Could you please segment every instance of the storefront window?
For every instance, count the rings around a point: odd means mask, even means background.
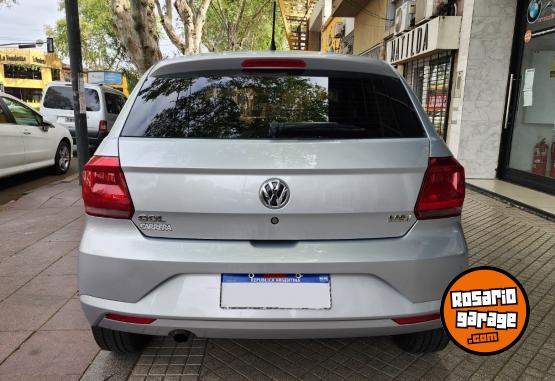
[[[405,64],[404,71],[404,76],[423,106],[439,135],[445,138],[446,132],[448,113],[448,100],[451,75],[451,65],[452,55],[449,51],[411,61]]]
[[[40,103],[42,95],[42,90],[38,89],[20,88],[10,87],[6,87],[5,92],[28,103]]]
[[[59,69],[51,69],[52,71],[52,80],[55,81],[59,81],[61,78],[61,70]]]
[[[512,92],[516,99],[516,106],[510,151],[509,168],[527,172],[539,176],[544,176],[555,178],[555,10],[550,11],[535,7],[533,0],[528,9],[527,19],[528,23],[528,30],[524,39],[524,46],[519,81],[514,83],[517,88]]]
[[[4,74],[6,78],[28,79],[32,79],[41,80],[42,76],[40,67],[38,67],[31,65],[20,65],[4,64]]]

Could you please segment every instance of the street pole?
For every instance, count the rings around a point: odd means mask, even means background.
[[[67,31],[69,54],[71,70],[71,78],[73,93],[73,104],[75,124],[75,132],[77,149],[79,177],[80,184],[82,180],[82,170],[89,158],[89,150],[86,113],[86,105],[84,89],[83,67],[82,63],[81,42],[77,0],[65,0]]]
[[[273,51],[277,50],[276,49],[275,38],[275,27],[276,9],[276,0],[273,0],[273,12],[272,29],[272,33],[270,50]]]

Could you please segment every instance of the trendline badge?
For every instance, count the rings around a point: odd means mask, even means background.
[[[493,355],[507,350],[521,338],[527,326],[530,312],[528,298],[521,284],[514,276],[503,270],[493,267],[485,266],[471,269],[464,272],[455,278],[448,286],[443,296],[441,308],[441,314],[443,325],[448,334],[456,345],[467,352],[480,355]]]

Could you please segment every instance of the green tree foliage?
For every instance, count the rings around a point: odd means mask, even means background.
[[[88,69],[97,70],[120,70],[125,66],[127,60],[126,51],[119,38],[112,17],[110,5],[110,0],[79,0],[79,12],[83,59],[83,63]],[[57,21],[55,25],[46,27],[46,34],[54,38],[57,53],[65,59],[69,56],[67,36],[67,26],[65,18]],[[58,4],[60,10],[65,10],[64,1],[60,0]]]
[[[134,111],[134,117],[144,123],[144,135],[154,137],[196,137],[227,138],[231,137],[252,138],[264,136],[278,138],[301,135],[306,127],[314,128],[314,123],[319,123],[324,128],[328,127],[328,101],[326,89],[306,78],[293,76],[237,76],[233,77],[181,78],[152,78],[139,93],[142,102],[149,105],[149,116],[143,116],[140,109]]]
[[[271,40],[273,0],[212,0],[207,16],[206,30],[203,42],[211,51],[261,50],[269,49]],[[279,7],[276,9],[276,45],[278,50],[286,48],[286,39]]]

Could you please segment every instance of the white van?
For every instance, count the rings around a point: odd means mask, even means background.
[[[126,100],[125,95],[121,92],[110,87],[102,85],[89,84],[85,84],[85,96],[89,145],[92,149],[96,148],[111,129]],[[75,144],[75,124],[73,106],[73,94],[72,87],[70,82],[52,82],[46,86],[41,102],[40,111],[46,120],[60,124],[68,128],[72,136]]]

